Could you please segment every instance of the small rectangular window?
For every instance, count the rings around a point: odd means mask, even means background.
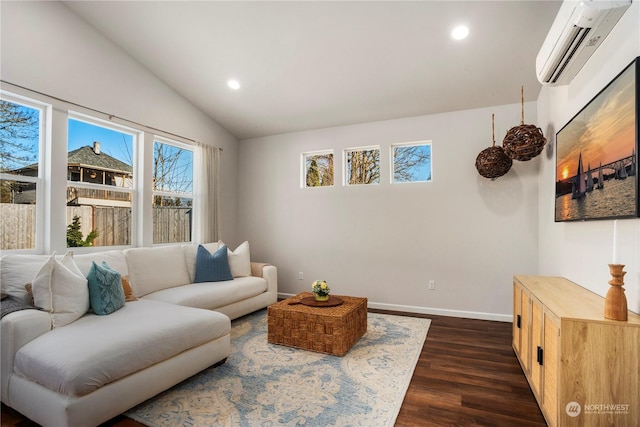
[[[0,218],[0,249],[5,250],[37,249],[36,240],[39,232],[37,219],[41,196],[39,193],[42,181],[41,153],[44,137],[44,106],[3,94],[0,104]]]
[[[392,183],[423,182],[428,182],[432,180],[431,167],[431,143],[427,142],[414,142],[412,143],[393,144],[391,147],[392,153]]]
[[[67,188],[66,200],[67,210],[67,247],[98,246],[116,246],[131,245],[132,227],[133,171],[135,135],[120,128],[85,117],[76,116],[68,119]]]
[[[304,173],[303,178],[303,187],[316,187],[333,186],[334,182],[334,155],[332,151],[306,153],[302,154],[303,160]]]
[[[379,147],[364,147],[345,150],[345,181],[346,185],[355,185],[380,184],[380,151]]]
[[[153,244],[189,242],[192,240],[193,208],[193,151],[192,147],[172,141],[164,140],[156,140],[154,144],[153,187]]]

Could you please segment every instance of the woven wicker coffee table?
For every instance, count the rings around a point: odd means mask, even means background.
[[[313,307],[301,304],[290,305],[290,303],[314,295],[308,291],[268,306],[268,342],[293,347],[340,356],[344,356],[363,335],[367,329],[367,298],[344,296],[335,296],[343,300],[343,304],[330,307]]]

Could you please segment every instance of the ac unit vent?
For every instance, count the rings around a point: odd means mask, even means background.
[[[631,4],[631,0],[589,0],[577,1],[564,0],[557,15],[536,59],[536,72],[540,82],[553,85],[568,84],[580,70],[606,37]]]

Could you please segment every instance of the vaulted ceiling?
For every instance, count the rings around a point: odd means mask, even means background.
[[[303,130],[516,103],[520,103],[520,87],[524,84],[526,101],[536,100],[541,86],[535,77],[535,57],[560,6],[560,1],[478,1],[379,1],[325,2],[303,1],[280,2],[206,1],[76,1],[64,2],[70,9],[141,63],[159,78],[209,115],[239,139],[243,139]],[[450,37],[452,27],[464,23],[471,31],[466,39],[457,42]],[[237,91],[226,86],[228,79],[237,79],[241,86]]]

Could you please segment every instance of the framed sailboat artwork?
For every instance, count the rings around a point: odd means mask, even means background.
[[[640,95],[640,57],[638,57],[619,74],[556,134],[555,222],[640,217],[640,210],[638,158],[640,145],[639,125]]]

